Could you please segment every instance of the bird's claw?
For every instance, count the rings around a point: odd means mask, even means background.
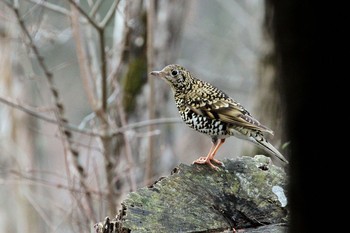
[[[225,165],[220,161],[216,159],[212,158],[214,159],[210,159],[210,161],[215,163],[221,166]]]
[[[216,170],[220,169],[216,166],[211,163],[213,162],[221,166],[223,166],[223,163],[221,161],[214,159],[210,159],[207,157],[201,157],[196,160],[194,161],[193,162],[192,164],[207,164],[212,168]]]

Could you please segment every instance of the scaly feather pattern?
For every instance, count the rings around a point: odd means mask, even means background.
[[[268,133],[273,135],[273,131],[259,122],[239,103],[222,91],[209,83],[201,80],[195,77],[183,67],[179,65],[174,64],[167,66],[160,71],[152,71],[151,75],[161,78],[169,84],[173,92],[176,105],[181,117],[188,126],[197,131],[206,134],[211,137],[213,144],[211,149],[206,157],[201,157],[193,162],[199,164],[207,164],[216,169],[218,168],[211,163],[223,164],[214,158],[217,151],[224,142],[227,137],[232,136],[249,141],[263,149],[269,154],[275,156],[287,164],[288,162],[281,153],[266,140],[263,133]]]

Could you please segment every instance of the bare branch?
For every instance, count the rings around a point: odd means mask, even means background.
[[[154,0],[148,0],[147,21],[147,69],[149,74],[153,68],[153,38],[154,26],[153,26],[155,14],[155,5]],[[153,177],[153,171],[154,149],[154,138],[149,136],[149,141],[148,150],[146,171],[145,182]],[[149,89],[148,104],[148,110],[149,108],[148,117],[149,119],[153,119],[155,116],[155,97],[154,79],[150,78],[152,79],[148,79],[149,86],[150,90]],[[148,131],[154,131],[151,124]]]
[[[8,172],[20,178],[25,180],[26,184],[30,185],[32,184],[45,186],[50,187],[54,187],[59,189],[63,189],[79,194],[85,194],[85,192],[78,188],[72,187],[62,183],[58,182],[51,182],[46,179],[41,178],[35,175],[29,176],[27,171],[24,173],[20,171],[12,169]],[[100,190],[98,190],[90,189],[90,192],[95,195],[102,196],[104,196],[106,193]],[[38,173],[43,174],[45,174],[49,172],[42,171],[37,171]],[[9,180],[7,180],[7,182],[12,182]],[[16,181],[11,181],[14,182]],[[24,181],[19,181],[22,182]]]
[[[84,42],[82,37],[82,33],[80,31],[80,27],[78,13],[76,8],[72,8],[72,25],[73,33],[76,43],[76,47],[78,62],[83,83],[84,88],[88,98],[89,103],[93,110],[97,108],[96,103],[97,103],[96,98],[94,95],[95,91],[95,86],[91,82],[92,79],[91,74],[92,73],[90,68],[88,64],[88,57],[84,48]]]
[[[95,17],[95,16],[97,12],[97,11],[102,4],[103,0],[97,0],[93,5],[91,10],[89,14],[91,17]]]
[[[68,2],[72,4],[87,20],[95,29],[100,30],[100,26],[80,7],[74,0],[68,0]]]
[[[123,133],[123,137],[125,146],[126,157],[128,165],[127,170],[128,175],[130,184],[130,191],[135,191],[136,189],[136,180],[134,176],[134,164],[130,142],[127,135]],[[121,104],[121,100],[119,99],[118,99],[116,104],[117,106],[117,110],[120,116],[120,120],[123,128],[124,127],[127,125],[126,115],[125,117],[125,112]]]
[[[151,125],[167,124],[178,123],[183,123],[183,122],[180,118],[176,117],[177,118],[166,118],[152,119],[135,123],[129,124],[123,127],[121,127],[112,132],[113,136],[114,135],[120,134],[132,129],[147,127]]]
[[[98,31],[99,33],[100,50],[101,68],[101,73],[102,91],[102,111],[105,113],[107,113],[107,102],[108,104],[107,97],[108,93],[107,86],[107,65],[105,49],[104,30],[105,29],[102,29]]]
[[[107,65],[105,49],[105,38],[104,40],[105,27],[109,21],[112,17],[119,2],[120,1],[114,1],[111,8],[105,17],[102,23],[100,24],[96,23],[74,0],[68,0],[88,21],[97,31],[98,32],[99,40],[100,55],[101,63],[101,78],[102,86],[101,84],[102,92],[102,98],[101,102],[102,112],[105,113],[107,112],[107,98],[108,94],[107,85]]]
[[[129,124],[111,131],[111,136],[114,136],[127,132],[127,131],[139,128],[147,127],[151,125],[169,124],[173,124],[182,123],[182,120],[176,117],[177,118],[161,118],[148,120]],[[44,116],[40,114],[35,111],[23,106],[10,101],[2,97],[0,97],[0,102],[1,102],[11,107],[13,107],[28,114],[41,120],[43,120],[49,123],[58,125],[59,123],[57,120]],[[71,124],[67,123],[64,123],[60,126],[66,128],[75,132],[95,137],[101,137],[102,135],[98,133],[96,133],[90,130],[82,129]]]
[[[26,0],[36,4],[44,7],[55,12],[65,15],[70,16],[70,14],[69,10],[66,9],[55,4],[50,3],[50,2],[39,0]]]
[[[65,135],[68,143],[68,147],[69,151],[73,154],[77,154],[78,153],[73,147],[71,140],[72,140],[71,135],[67,130],[63,130],[61,126],[64,124],[68,123],[68,121],[64,116],[64,108],[59,96],[59,93],[54,84],[53,79],[53,75],[46,65],[43,58],[40,53],[24,23],[24,22],[19,14],[18,8],[15,7],[9,4],[8,5],[14,12],[19,24],[22,31],[25,35],[27,39],[29,42],[29,46],[32,50],[33,51],[35,56],[38,61],[40,66],[44,73],[49,85],[49,87],[55,102],[55,106],[57,111],[55,113],[57,117],[58,121],[58,125],[63,136],[64,135]]]
[[[17,104],[13,102],[2,97],[0,97],[0,102],[1,102],[11,107],[15,108],[28,114],[39,119],[47,122],[52,124],[59,125],[59,123],[57,120],[44,116],[40,114],[36,111],[31,109],[28,107],[24,107],[23,105]],[[100,137],[100,135],[89,130],[87,130],[81,129],[67,122],[63,122],[61,126],[62,127],[69,130],[79,133],[84,134],[89,136]]]
[[[72,133],[61,125],[68,123],[68,120],[64,116],[64,107],[60,99],[59,92],[56,88],[53,81],[53,74],[47,67],[45,62],[33,40],[24,22],[19,13],[18,8],[8,3],[6,4],[12,9],[15,14],[17,20],[22,31],[29,42],[29,46],[34,53],[34,55],[44,73],[49,85],[49,87],[53,97],[56,111],[55,112],[58,122],[59,130],[61,134],[65,139],[67,143],[67,148],[73,157],[73,161],[74,165],[78,172],[79,176],[79,182],[82,187],[86,192],[86,201],[89,209],[87,210],[90,215],[91,220],[97,220],[93,213],[92,201],[88,186],[85,181],[86,175],[85,170],[78,160],[79,156],[79,152],[73,144]]]
[[[109,10],[103,20],[102,20],[100,24],[102,28],[105,28],[107,24],[108,24],[115,12],[117,8],[118,4],[121,1],[119,0],[115,0],[112,4]]]

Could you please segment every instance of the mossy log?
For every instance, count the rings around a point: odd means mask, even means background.
[[[170,176],[162,178],[149,187],[141,188],[135,192],[130,193],[122,203],[122,209],[115,219],[111,220],[107,217],[104,222],[96,224],[96,232],[194,232],[224,232],[241,231],[255,233],[260,232],[286,232],[287,228],[288,213],[286,187],[286,175],[282,168],[273,165],[268,157],[258,155],[253,158],[244,156],[233,160],[227,159],[223,161],[225,166],[216,171],[205,165],[189,165],[181,164],[175,168]]]

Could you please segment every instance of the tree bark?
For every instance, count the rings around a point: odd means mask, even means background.
[[[287,229],[286,225],[288,217],[288,204],[286,196],[286,175],[282,168],[273,165],[270,159],[262,155],[252,157],[243,157],[233,160],[223,160],[225,166],[217,171],[203,165],[189,165],[181,164],[175,168],[170,176],[161,178],[151,186],[142,188],[135,192],[130,193],[122,203],[122,209],[114,220],[106,218],[105,222],[96,225],[96,232],[222,232],[245,229],[249,232],[285,232]]]

